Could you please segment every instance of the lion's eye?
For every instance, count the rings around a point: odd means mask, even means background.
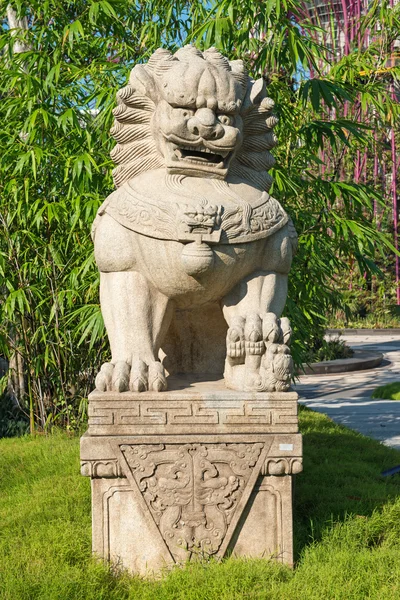
[[[183,110],[182,115],[185,118],[191,118],[189,117],[193,116],[193,111],[185,110]]]
[[[219,115],[219,117],[218,118],[222,125],[232,125],[233,123],[234,122],[233,117],[226,115]]]

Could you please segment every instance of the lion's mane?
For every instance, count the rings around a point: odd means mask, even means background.
[[[243,120],[243,141],[229,167],[229,173],[259,189],[269,191],[273,178],[266,172],[274,165],[274,159],[269,150],[276,145],[276,137],[272,130],[278,120],[272,113],[274,102],[267,96],[265,83],[263,79],[255,81],[249,77],[241,60],[229,61],[214,48],[201,52],[193,46],[185,46],[174,54],[164,49],[158,49],[150,58],[147,64],[134,66],[128,84],[117,92],[118,105],[113,111],[115,119],[111,132],[117,143],[111,153],[111,157],[118,166],[112,171],[116,187],[120,187],[127,181],[146,171],[162,168],[165,164],[164,158],[157,148],[151,126],[151,120],[159,99],[157,80],[178,61],[189,64],[194,58],[205,60],[209,69],[228,71],[239,85],[235,87],[240,107],[240,115]]]

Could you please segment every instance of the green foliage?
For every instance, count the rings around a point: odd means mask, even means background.
[[[8,394],[0,394],[0,438],[5,437],[10,437],[24,435],[29,430],[29,422],[26,416],[21,411],[19,407]]]
[[[372,398],[380,399],[395,400],[400,400],[400,382],[396,382],[381,386],[375,389],[372,395]]]
[[[398,476],[382,478],[380,472],[399,463],[400,453],[334,423],[324,416],[302,408],[300,415],[300,424],[304,439],[304,473],[296,477],[294,508],[295,569],[261,560],[228,559],[220,564],[214,561],[188,565],[182,569],[175,569],[159,580],[144,580],[129,576],[113,565],[109,568],[91,558],[90,480],[79,475],[79,444],[77,438],[61,434],[0,440],[0,524],[0,600],[226,600],[248,599],[307,600],[333,599],[338,600],[391,599],[400,598],[400,481]]]
[[[113,188],[109,153],[113,145],[109,134],[116,91],[125,83],[133,63],[146,60],[159,45],[173,49],[192,41],[202,48],[214,45],[232,58],[244,58],[252,75],[266,77],[280,117],[273,192],[293,216],[299,235],[299,251],[292,270],[287,311],[297,329],[294,351],[296,363],[303,362],[307,345],[320,338],[328,313],[343,306],[342,296],[334,281],[335,273],[349,271],[353,260],[362,273],[378,272],[373,261],[377,253],[393,252],[389,234],[377,230],[369,215],[374,202],[384,207],[384,200],[374,186],[342,179],[344,148],[350,148],[346,161],[361,147],[376,148],[372,126],[341,115],[343,103],[370,103],[384,126],[399,117],[399,106],[392,101],[387,85],[372,74],[375,67],[391,50],[386,39],[365,51],[354,51],[330,69],[322,47],[313,39],[315,25],[301,21],[300,4],[297,0],[266,2],[228,0],[131,3],[127,0],[72,0],[68,2],[31,0],[12,2],[20,17],[28,16],[28,30],[10,31],[6,18],[2,19],[0,38],[1,147],[0,166],[0,288],[5,298],[0,310],[0,352],[9,359],[15,352],[24,362],[26,388],[20,399],[24,412],[29,414],[31,428],[47,429],[55,425],[77,428],[86,416],[88,392],[93,388],[95,372],[108,353],[98,296],[98,278],[89,231],[98,207]],[[391,10],[383,3],[368,15],[369,22],[378,21],[390,32],[399,26],[398,9]],[[335,153],[333,171],[321,172],[321,153],[328,143]],[[16,40],[25,44],[23,52],[16,52]],[[1,15],[6,15],[7,1],[1,0]],[[310,81],[310,67],[315,75]]]
[[[354,352],[346,343],[345,341],[340,339],[340,336],[335,338],[329,339],[316,340],[314,346],[310,348],[307,357],[307,363],[311,363],[349,358],[353,356]]]
[[[357,267],[352,270],[340,279],[336,277],[336,283],[341,291],[344,307],[335,311],[329,319],[329,327],[334,328],[398,328],[400,324],[400,308],[396,304],[396,290],[395,283],[388,269],[387,262],[391,268],[393,261],[389,260],[384,264],[380,263],[381,276],[369,274],[360,275]]]
[[[7,358],[16,352],[25,361],[27,393],[21,401],[39,428],[44,429],[58,424],[75,429],[86,415],[86,398],[94,384],[94,376],[106,348],[98,295],[98,278],[90,237],[90,227],[99,206],[112,189],[110,152],[112,145],[109,133],[116,91],[123,85],[134,62],[143,59],[161,43],[177,43],[186,28],[181,16],[185,4],[177,2],[172,10],[170,3],[146,3],[145,9],[127,2],[23,2],[16,6],[21,15],[27,14],[29,27],[14,37],[4,19],[0,39],[1,62],[0,72],[1,114],[3,125],[0,136],[3,151],[0,158],[1,225],[0,258],[0,287],[5,297],[0,316],[0,350]],[[12,49],[18,37],[25,43],[25,52],[15,53]],[[0,5],[3,14],[8,3],[3,1]]]

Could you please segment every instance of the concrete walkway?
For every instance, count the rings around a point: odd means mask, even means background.
[[[389,333],[378,335],[365,333],[361,335],[343,335],[342,337],[353,349],[377,351],[384,354],[384,361],[381,367],[365,371],[332,375],[302,375],[295,388],[299,394],[301,403],[318,412],[324,413],[335,421],[400,450],[400,401],[375,400],[371,398],[372,393],[376,387],[400,380],[400,335]]]

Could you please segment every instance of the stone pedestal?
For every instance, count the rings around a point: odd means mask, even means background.
[[[92,497],[93,551],[104,559],[113,561],[135,573],[145,574],[200,556],[218,556],[234,555],[271,558],[289,564],[293,563],[292,534],[292,476],[302,470],[302,445],[297,423],[297,394],[292,392],[282,393],[250,393],[227,390],[222,381],[189,383],[185,380],[169,380],[170,391],[162,393],[94,392],[89,396],[89,428],[81,440],[82,474],[92,478]]]

